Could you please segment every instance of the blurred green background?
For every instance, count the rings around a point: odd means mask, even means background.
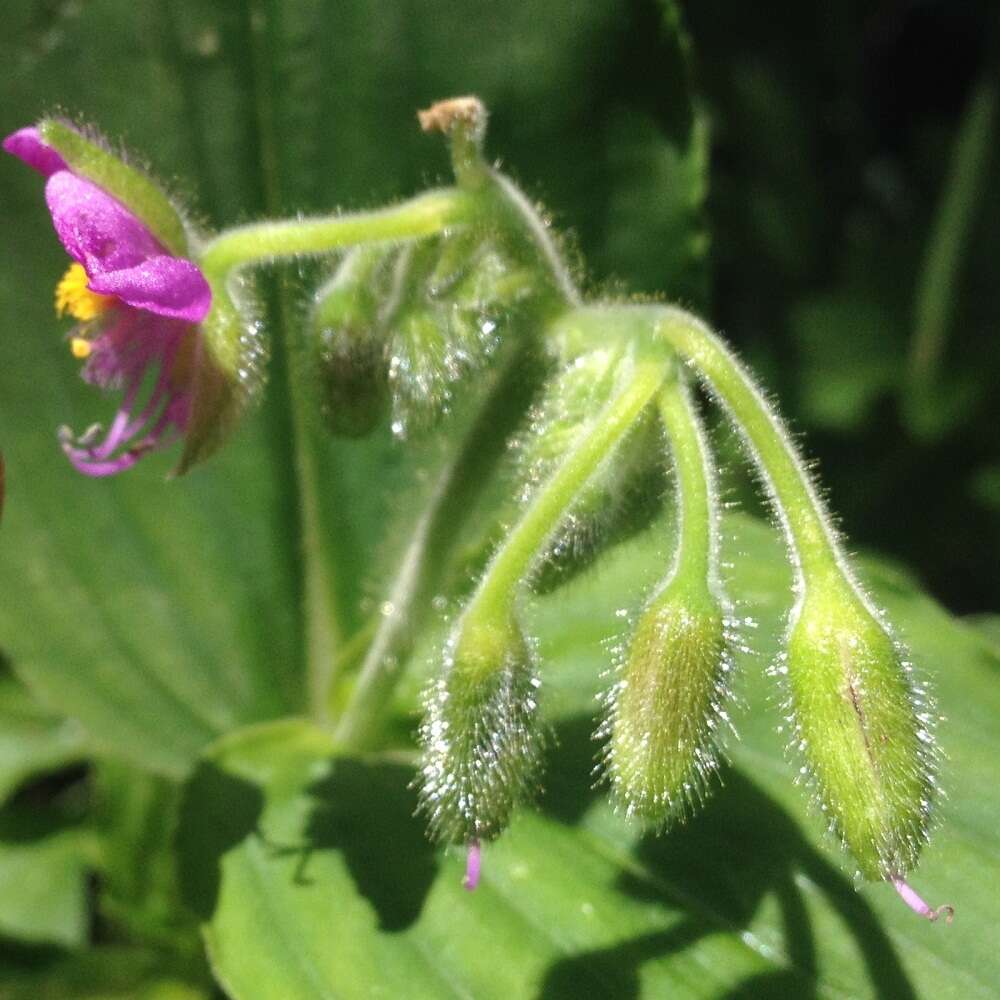
[[[209,228],[269,215],[371,206],[448,179],[443,144],[418,132],[413,112],[438,98],[473,90],[493,109],[487,148],[569,236],[580,280],[592,295],[666,297],[699,310],[741,349],[804,439],[852,545],[889,556],[862,569],[939,685],[952,802],[918,875],[936,903],[955,893],[961,920],[948,936],[904,913],[885,886],[853,894],[837,852],[792,785],[762,673],[789,602],[788,572],[774,535],[747,517],[733,517],[734,593],[761,623],[747,667],[741,743],[715,804],[677,836],[655,840],[614,818],[588,787],[594,707],[606,642],[663,566],[664,554],[641,538],[610,555],[608,572],[582,576],[532,610],[547,666],[546,693],[561,743],[551,748],[550,795],[488,853],[489,891],[470,897],[459,889],[461,860],[430,849],[414,820],[406,767],[364,760],[317,780],[327,750],[313,729],[251,726],[305,709],[303,524],[286,384],[288,361],[278,337],[266,402],[214,462],[167,486],[170,456],[155,456],[111,483],[76,477],[59,451],[54,429],[107,418],[108,403],[79,382],[50,298],[66,263],[45,211],[39,179],[14,160],[0,160],[0,337],[0,446],[7,460],[8,494],[0,556],[0,998],[211,997],[195,923],[211,916],[215,967],[233,997],[302,995],[267,970],[325,976],[343,940],[365,960],[337,974],[345,995],[364,995],[372,974],[452,976],[457,995],[485,982],[506,996],[730,996],[995,996],[996,762],[1000,514],[998,212],[998,11],[992,2],[791,3],[360,0],[7,0],[0,35],[0,128],[5,134],[52,111],[81,117],[140,154]],[[375,561],[389,563],[419,512],[421,466],[381,431],[365,442],[319,444],[323,515],[332,528],[344,629],[362,628],[385,591]],[[728,499],[759,512],[730,435],[719,428]],[[303,289],[296,271],[268,284],[272,331],[286,326]],[[181,787],[203,748],[225,734],[228,741]],[[262,807],[273,843],[254,836]],[[412,713],[419,676],[400,696]]]
[[[412,109],[455,91],[478,90],[493,109],[490,148],[576,239],[591,289],[657,292],[702,310],[745,352],[807,440],[851,538],[899,557],[957,612],[987,611],[1000,605],[1000,403],[992,389],[1000,368],[994,271],[1000,231],[997,154],[997,34],[995,5],[988,2],[769,3],[761,7],[710,1],[664,8],[653,1],[569,4],[297,3],[115,3],[98,0],[6,4],[0,118],[6,131],[56,108],[83,115],[146,156],[216,226],[261,214],[363,205],[403,195],[444,174],[443,151],[413,128]],[[5,274],[16,274],[26,241],[51,244],[29,195],[33,182],[11,162],[2,166],[6,208],[17,221],[1,252]],[[282,36],[281,52],[261,53],[271,43],[252,26],[254,15]],[[661,21],[683,16],[686,33],[669,35]],[[262,115],[273,120],[273,138],[261,144]]]

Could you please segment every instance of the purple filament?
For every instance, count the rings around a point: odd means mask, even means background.
[[[481,848],[478,839],[474,839],[469,842],[467,850],[466,872],[462,887],[470,891],[474,891],[479,883],[481,871]]]

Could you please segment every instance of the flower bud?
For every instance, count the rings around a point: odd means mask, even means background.
[[[385,250],[374,247],[360,247],[346,256],[332,279],[318,291],[311,317],[315,366],[324,418],[333,434],[357,438],[370,431],[386,413],[388,400],[386,332],[379,316],[380,295],[384,290],[390,260]]]
[[[861,874],[868,879],[899,879],[912,868],[927,837],[934,759],[929,713],[920,705],[920,691],[915,688],[899,648],[870,609],[847,583],[838,578],[807,588],[789,633],[786,657],[779,666],[779,674],[787,672],[795,740],[812,775],[823,811],[858,863]]]
[[[626,813],[665,828],[703,800],[709,777],[719,767],[716,746],[719,723],[729,721],[723,706],[730,663],[723,608],[707,588],[680,579],[670,582],[646,607],[637,625],[617,679],[608,696],[611,713],[602,734],[609,736],[605,761],[614,799]]]
[[[487,364],[499,346],[510,315],[530,302],[538,284],[534,276],[511,261],[497,239],[480,230],[465,230],[426,241],[402,255],[393,290],[394,306],[387,317],[390,365],[389,374],[394,430],[402,435],[411,427],[425,427],[449,408],[456,383]]]
[[[397,316],[393,324],[388,379],[392,395],[393,431],[403,437],[414,428],[423,429],[447,409],[460,363],[454,353],[441,318],[428,309],[414,306]]]
[[[514,808],[532,793],[542,751],[537,701],[538,682],[529,645],[519,627],[511,620],[495,621],[481,617],[461,620],[447,647],[444,674],[430,686],[426,698],[426,716],[419,732],[423,755],[420,771],[420,810],[428,817],[431,834],[447,842],[467,844],[497,837],[509,822]]]

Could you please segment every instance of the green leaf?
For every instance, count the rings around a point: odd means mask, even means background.
[[[87,938],[89,919],[86,892],[86,875],[95,855],[93,837],[85,828],[66,820],[56,812],[9,806],[0,813],[0,936],[37,944],[81,946]]]
[[[997,808],[985,795],[1000,742],[996,648],[917,592],[905,576],[879,563],[865,563],[866,575],[925,669],[932,670],[942,712],[957,722],[941,727],[948,758],[942,825],[912,880],[933,901],[957,905],[955,926],[930,925],[906,910],[886,885],[869,885],[856,892],[838,847],[827,839],[793,782],[795,766],[786,761],[771,682],[763,676],[789,602],[789,571],[775,533],[744,517],[730,520],[736,563],[731,584],[741,615],[758,621],[746,634],[756,653],[742,658],[741,694],[748,705],[736,722],[745,735],[710,802],[691,822],[664,838],[649,837],[614,814],[591,786],[595,700],[608,659],[600,644],[622,628],[618,610],[638,608],[643,587],[661,574],[664,558],[648,534],[613,551],[600,568],[537,603],[528,619],[541,644],[544,701],[555,730],[540,811],[525,810],[498,842],[485,848],[483,885],[475,894],[461,890],[462,857],[432,850],[413,817],[412,768],[397,756],[337,757],[328,736],[302,722],[280,722],[232,734],[211,750],[189,783],[179,838],[185,894],[202,919],[214,969],[233,998],[368,996],[376,986],[388,995],[545,997],[576,996],[992,996],[998,958],[982,928],[989,925],[1000,862],[993,847]]]
[[[47,711],[36,702],[0,660],[0,805],[28,778],[56,770],[81,761],[86,753],[86,743],[82,729],[76,721],[65,719]]]
[[[214,995],[210,987],[191,976],[188,971],[169,956],[149,950],[119,946],[104,946],[90,951],[61,956],[30,956],[28,961],[16,962],[18,957],[0,953],[4,960],[0,973],[0,995],[6,1000],[206,1000]]]
[[[195,955],[201,951],[196,928],[180,901],[177,882],[176,859],[172,849],[177,819],[179,789],[175,782],[105,759],[94,766],[92,779],[94,824],[101,846],[101,891],[99,905],[101,914],[132,941],[165,947]]]

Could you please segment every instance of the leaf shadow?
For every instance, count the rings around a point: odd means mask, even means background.
[[[210,761],[202,761],[197,766],[185,788],[175,840],[178,863],[178,878],[183,902],[204,922],[210,921],[216,911],[222,875],[221,867],[224,856],[248,837],[258,832],[264,801],[263,793],[257,785],[223,770]]]
[[[184,901],[202,921],[210,921],[217,907],[224,855],[252,836],[260,839],[272,858],[297,857],[292,876],[293,884],[311,885],[310,861],[317,852],[334,851],[341,855],[358,891],[375,909],[381,931],[394,932],[404,930],[418,918],[439,869],[434,850],[414,812],[417,800],[411,787],[412,769],[396,763],[348,758],[332,759],[324,774],[303,789],[307,803],[300,841],[280,844],[260,827],[265,795],[259,785],[223,770],[208,760],[200,763],[188,783],[176,837],[181,890]]]
[[[360,894],[369,901],[377,913],[380,929],[387,932],[403,931],[418,919],[439,867],[434,848],[426,836],[423,824],[415,817],[416,799],[412,786],[413,770],[401,764],[340,757],[326,775],[305,789],[313,801],[304,830],[307,852],[333,850],[340,852]],[[308,877],[304,866],[301,877]]]
[[[626,999],[640,996],[640,970],[645,963],[678,953],[715,934],[747,930],[764,899],[776,899],[780,911],[787,966],[751,976],[721,994],[719,998],[791,998],[809,1000],[818,996],[817,942],[799,880],[808,880],[819,890],[849,930],[868,973],[873,996],[887,1000],[915,1000],[916,996],[892,943],[869,904],[845,876],[806,840],[793,818],[746,775],[730,767],[724,770],[722,784],[698,814],[665,836],[643,835],[635,850],[645,873],[621,875],[618,889],[643,903],[660,903],[683,915],[677,924],[664,931],[642,935],[607,948],[566,956],[549,969],[539,995],[540,1000],[584,996]],[[541,809],[562,822],[576,824],[596,795],[590,775],[596,751],[590,718],[574,718],[558,726],[549,764],[552,779]]]

